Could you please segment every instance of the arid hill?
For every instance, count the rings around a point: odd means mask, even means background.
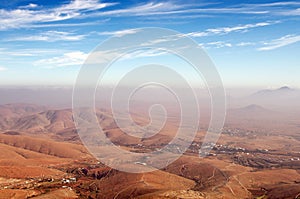
[[[134,174],[117,171],[104,165],[93,157],[81,143],[74,125],[72,109],[54,109],[21,104],[23,105],[1,105],[0,132],[0,198],[121,198],[142,198],[146,199],[155,198],[231,198],[235,199],[248,198],[295,198],[299,193],[300,169],[299,139],[289,125],[298,123],[297,121],[273,122],[268,115],[275,112],[259,105],[252,105],[229,111],[228,120],[219,141],[206,158],[199,158],[199,150],[206,132],[199,131],[192,145],[184,155],[164,169],[149,173],[139,174]],[[105,135],[114,143],[121,146],[123,150],[128,150],[139,153],[157,150],[167,144],[176,133],[178,119],[172,118],[157,135],[149,138],[137,138],[128,135],[118,128],[109,110],[96,110],[99,123],[104,126]],[[138,112],[134,112],[134,118],[138,124],[146,124],[150,120]],[[286,128],[286,132],[277,132],[282,128]],[[127,130],[132,130],[133,126],[128,125]],[[280,125],[281,128],[272,129],[276,125]],[[295,126],[295,131],[299,127]],[[116,154],[115,159],[119,158]]]
[[[24,149],[30,151],[62,158],[80,158],[86,156],[88,153],[84,147],[80,145],[68,143],[58,142],[53,141],[44,139],[34,138],[26,136],[14,135],[10,135],[0,134],[0,143],[6,145]]]

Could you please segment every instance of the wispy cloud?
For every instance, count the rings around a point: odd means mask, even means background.
[[[80,11],[86,11],[97,10],[102,9],[106,7],[118,4],[119,3],[102,3],[98,1],[100,0],[74,0],[67,4],[63,5],[55,10],[55,11],[63,13],[75,12]]]
[[[141,46],[145,46],[157,44],[161,43],[165,43],[175,41],[179,39],[184,36],[193,37],[201,37],[212,36],[229,34],[235,32],[246,32],[254,28],[269,26],[274,24],[281,23],[278,21],[274,21],[276,22],[262,22],[258,23],[241,25],[230,27],[223,27],[211,29],[208,29],[203,31],[193,32],[182,34],[177,34],[159,38],[143,44],[141,44]],[[232,44],[227,42],[219,41],[215,41],[217,42],[206,43],[206,47],[209,46],[213,46],[217,48],[226,47],[231,47],[234,45]],[[244,46],[255,45],[252,43],[247,42],[247,43],[243,42],[236,45],[237,46]]]
[[[64,53],[62,56],[56,56],[51,58],[43,59],[38,60],[33,63],[35,66],[39,66],[39,67],[51,69],[58,68],[75,66],[79,66],[83,64],[83,63],[90,64],[103,63],[107,61],[117,57],[122,61],[132,59],[148,57],[154,57],[161,56],[167,54],[167,52],[159,49],[145,49],[139,50],[125,54],[122,53],[116,49],[115,50],[99,51],[95,51],[91,54],[90,55],[85,53],[81,51],[76,51]]]
[[[254,42],[239,42],[241,43],[237,43],[236,46],[243,47],[248,46],[252,46],[257,44]]]
[[[174,15],[187,14],[191,15],[196,14],[226,14],[230,13],[235,14],[265,14],[269,11],[259,11],[253,10],[248,7],[241,6],[235,7],[213,7],[214,4],[211,3],[212,7],[204,7],[208,5],[199,4],[195,5],[189,4],[176,4],[170,1],[165,2],[151,2],[141,5],[130,7],[131,8],[120,9],[95,13],[95,15],[100,16],[109,16],[113,17],[128,16],[151,16]]]
[[[29,51],[16,50],[12,51],[8,49],[4,48],[0,48],[0,55],[4,55],[6,58],[10,56],[25,56],[25,57],[29,56],[33,56],[33,54],[29,53],[27,52]]]
[[[214,42],[210,42],[202,45],[206,48],[210,48],[211,47],[216,48],[231,47],[233,46],[231,43],[223,41],[218,41]]]
[[[161,56],[167,54],[167,52],[160,49],[145,48],[143,49],[137,50],[132,52],[124,53],[123,48],[120,52],[120,49],[109,50],[103,51],[95,51],[89,55],[89,57],[86,61],[85,63],[88,64],[98,64],[106,62],[107,60],[111,60],[116,58],[120,59],[117,61],[122,61],[126,60],[139,58],[154,57]]]
[[[233,32],[245,32],[249,30],[250,29],[261,27],[269,26],[280,22],[277,21],[275,22],[262,22],[253,24],[249,24],[241,25],[230,27],[223,27],[211,29],[208,29],[202,32],[195,32],[187,33],[186,36],[196,37],[200,37],[214,35],[218,35],[227,34]]]
[[[44,32],[38,35],[25,36],[14,38],[8,39],[6,40],[13,41],[45,41],[49,42],[60,41],[78,41],[84,39],[84,37],[87,35],[76,35],[73,33],[58,31],[46,31],[48,32]]]
[[[289,6],[300,6],[300,2],[294,1],[280,1],[282,2],[278,1],[280,2],[263,3],[249,4],[242,4],[242,5],[254,7],[254,6],[259,7],[274,7]]]
[[[276,12],[279,14],[285,16],[300,16],[300,8],[296,8],[298,9],[290,10],[283,10]]]
[[[59,56],[47,59],[42,59],[34,62],[34,65],[46,68],[57,68],[61,67],[78,66],[82,64],[86,59],[88,55],[88,54],[85,53],[80,51],[73,51],[75,52],[70,52],[66,53],[61,56]]]
[[[23,9],[9,10],[2,10],[4,9],[0,10],[0,30],[3,30],[15,28],[21,28],[27,25],[35,23],[59,21],[69,19],[79,14],[74,13],[69,13],[65,15],[62,15],[62,13],[55,12],[37,11]]]
[[[161,56],[167,54],[167,53],[168,52],[157,49],[145,49],[143,50],[138,50],[131,53],[129,53],[125,55],[121,58],[122,60],[131,59],[141,58],[150,57],[156,57]]]
[[[2,71],[6,71],[7,69],[7,68],[0,66],[0,73]]]
[[[167,2],[156,2],[158,3],[150,2],[145,4],[133,6],[128,8],[123,9],[119,9],[102,12],[95,13],[96,16],[110,16],[114,17],[119,16],[147,16],[152,15],[163,14],[169,11],[181,10],[181,9],[189,7],[189,5],[182,4],[180,5],[169,2],[165,1]]]
[[[290,15],[299,16],[300,13],[299,2],[279,2],[260,4],[237,4],[233,6],[218,4],[218,7],[213,4],[189,4],[177,3],[173,1],[169,1],[141,3],[128,7],[116,9],[109,9],[119,3],[105,3],[98,0],[72,0],[70,3],[64,4],[54,8],[47,9],[36,4],[29,4],[29,5],[10,10],[6,9],[0,9],[0,30],[4,30],[14,28],[19,28],[47,23],[63,21],[68,19],[94,17],[99,21],[99,17],[107,17],[107,18],[128,16],[137,17],[156,17],[156,19],[160,17],[171,17],[178,16],[178,20],[181,16],[184,19],[202,16],[206,16],[209,17],[217,15],[227,14],[264,15]]]
[[[117,37],[122,37],[122,36],[130,34],[134,34],[138,32],[138,29],[124,29],[126,30],[112,31],[107,31],[99,33],[99,35],[105,35]]]
[[[257,49],[260,51],[265,51],[272,50],[289,45],[293,44],[300,41],[300,35],[287,35],[277,39],[273,40],[269,42],[265,42],[264,45],[265,46]]]
[[[105,23],[109,21],[111,19],[102,19],[104,20],[99,20],[90,22],[86,22],[72,23],[54,23],[38,24],[32,24],[31,23],[30,28],[37,28],[54,27],[72,27],[89,26],[100,25]]]
[[[185,18],[195,15],[195,14],[199,16],[199,14],[208,16],[211,15],[234,14],[257,15],[283,15],[286,13],[291,12],[291,14],[298,14],[297,9],[295,13],[295,6],[300,6],[299,2],[294,2],[292,1],[288,2],[284,2],[265,3],[241,4],[237,4],[233,6],[220,6],[219,3],[217,8],[214,4],[203,5],[201,4],[196,5],[186,4],[180,4],[180,5],[170,1],[164,2],[151,2],[144,4],[122,9],[112,10],[101,12],[95,13],[92,15],[101,16],[119,17],[124,16],[170,16],[172,15],[181,16],[185,13]]]
[[[33,6],[32,4],[30,9],[28,6],[27,8],[21,8],[10,10],[0,9],[0,30],[4,30],[14,28],[19,28],[33,24],[49,22],[61,21],[73,18],[82,16],[87,12],[99,10],[107,7],[115,5],[117,3],[102,3],[97,0],[72,0],[69,4],[65,4],[59,7],[54,8],[50,9],[31,9]]]
[[[208,29],[207,31],[214,34],[226,34],[231,32],[246,31],[252,28],[262,27],[267,26],[274,24],[275,23],[267,22],[263,22],[259,23],[251,24],[242,25],[231,27],[227,27],[212,29]]]
[[[62,49],[56,49],[46,48],[42,49],[36,48],[27,48],[23,49],[17,48],[19,49],[14,49],[0,48],[0,55],[4,55],[7,58],[12,57],[10,58],[15,59],[15,57],[27,57],[48,56],[55,55],[59,53],[66,53],[66,50]]]
[[[270,14],[269,15],[289,16],[296,16],[300,15],[300,10],[299,5],[300,7],[300,2],[294,1],[280,1],[278,2],[265,3],[247,4],[241,4],[241,6],[242,6],[249,9],[249,10],[266,11]]]
[[[39,6],[37,4],[31,3],[25,6],[21,6],[18,8],[23,9],[31,9],[36,8]]]

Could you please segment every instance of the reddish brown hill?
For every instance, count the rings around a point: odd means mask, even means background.
[[[10,135],[0,134],[0,176],[8,179],[13,178],[17,178],[21,179],[28,178],[34,178],[44,176],[49,176],[53,177],[55,176],[62,177],[64,173],[55,169],[48,168],[49,167],[67,163],[71,161],[77,160],[81,160],[84,158],[90,158],[90,156],[82,145],[68,143],[56,142],[48,140],[36,138],[29,137],[21,135]]]
[[[34,134],[39,137],[48,138],[60,141],[79,141],[79,138],[75,128],[75,122],[74,124],[72,109],[64,109],[60,110],[49,110],[36,113],[32,113],[30,110],[27,114],[21,114],[17,117],[1,118],[0,116],[0,132],[17,132],[21,134],[30,135]],[[97,116],[104,130],[118,128],[109,114],[103,111],[97,110]],[[4,113],[6,109],[2,112]],[[7,110],[11,112],[8,108]]]
[[[19,117],[19,116],[31,114],[40,112],[46,110],[46,107],[42,106],[35,105],[31,104],[25,104],[19,103],[21,104],[12,104],[0,105],[0,116],[8,118],[9,117]]]
[[[44,154],[63,158],[80,158],[88,155],[87,151],[86,150],[83,146],[75,144],[67,143],[56,142],[43,139],[34,138],[25,136],[20,136],[8,135],[0,134],[0,143],[18,148],[20,148]]]
[[[72,111],[68,109],[66,110],[51,110],[18,118],[18,119],[14,120],[14,124],[12,128],[13,129],[34,133],[49,132],[53,133],[64,129],[73,127],[74,129],[74,125],[72,117]]]
[[[46,108],[42,106],[40,106],[29,104],[7,104],[5,105],[0,105],[0,130],[6,130],[10,129],[14,126],[15,122],[16,119],[22,117],[29,115],[35,114],[42,111],[46,110]]]
[[[193,188],[195,184],[193,181],[176,175],[161,171],[157,171],[149,173],[139,174],[126,173],[107,169],[106,174],[101,180],[89,181],[82,181],[78,182],[81,189],[90,190],[86,192],[82,190],[81,194],[88,196],[106,199],[111,198],[133,198],[141,195],[163,191],[172,190],[184,190]]]
[[[201,162],[201,160],[197,157],[183,156],[165,168],[165,171],[184,177],[188,179],[194,180],[197,184],[196,185],[193,189],[198,191],[202,191],[208,189],[214,189],[218,187],[223,186],[227,183],[228,179],[228,176],[218,168],[214,166],[211,164]]]

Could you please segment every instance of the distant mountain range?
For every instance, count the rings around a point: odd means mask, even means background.
[[[295,89],[290,88],[290,87],[285,86],[277,89],[272,90],[272,89],[261,90],[253,94],[252,96],[257,96],[261,97],[266,96],[278,95],[283,96],[288,96],[298,94],[300,94],[300,91],[299,91]]]
[[[244,107],[232,109],[228,110],[228,115],[231,116],[238,118],[246,118],[244,117],[251,118],[259,118],[263,117],[265,118],[269,116],[273,115],[277,112],[268,109],[256,104],[252,104]]]
[[[237,109],[234,110],[245,111],[260,112],[272,112],[272,111],[265,108],[261,106],[254,104],[250,104],[252,105],[249,105],[245,107]]]
[[[270,109],[276,108],[277,109],[281,109],[281,111],[287,111],[296,110],[300,109],[300,90],[291,88],[286,86],[276,89],[271,89],[261,90],[241,99],[237,101],[237,104],[241,105],[242,104],[254,104],[262,106],[267,108]]]

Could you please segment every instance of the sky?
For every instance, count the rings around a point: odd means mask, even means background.
[[[300,1],[292,1],[256,0],[248,1],[238,0],[222,1],[216,0],[204,1],[194,0],[156,1],[126,1],[70,0],[55,1],[43,0],[2,0],[0,6],[0,86],[53,85],[73,85],[82,64],[86,59],[89,53],[104,41],[111,37],[120,37],[130,34],[134,34],[138,28],[149,27],[156,27],[172,29],[196,41],[208,54],[215,64],[224,83],[225,87],[250,87],[273,88],[284,86],[300,88]],[[144,52],[145,63],[152,54]]]

